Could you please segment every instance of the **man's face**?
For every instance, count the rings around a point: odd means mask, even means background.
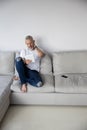
[[[33,49],[34,47],[34,41],[29,39],[27,39],[25,40],[25,44],[26,44],[28,48]]]

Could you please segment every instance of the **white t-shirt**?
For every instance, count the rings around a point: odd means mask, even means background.
[[[29,59],[33,61],[27,65],[26,65],[29,69],[38,71],[39,73],[40,69],[40,59],[41,59],[38,55],[37,51],[36,50],[32,50],[28,48],[21,50],[20,55],[20,57],[27,59],[29,58]]]

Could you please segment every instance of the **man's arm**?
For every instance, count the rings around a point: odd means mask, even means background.
[[[39,57],[43,57],[45,54],[41,49],[36,46],[35,45],[35,49],[37,52]]]
[[[32,60],[27,60],[24,58],[22,58],[23,62],[26,64],[28,64],[32,62]]]
[[[32,62],[31,60],[27,60],[23,57],[25,57],[25,50],[21,50],[20,55],[20,56],[25,64],[28,64]]]

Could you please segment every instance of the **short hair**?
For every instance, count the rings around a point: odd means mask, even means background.
[[[25,38],[26,40],[30,39],[29,40],[33,41],[33,37],[31,35],[27,35]]]

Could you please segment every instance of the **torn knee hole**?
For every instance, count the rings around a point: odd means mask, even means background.
[[[17,57],[16,60],[17,62],[21,61],[21,57]]]

